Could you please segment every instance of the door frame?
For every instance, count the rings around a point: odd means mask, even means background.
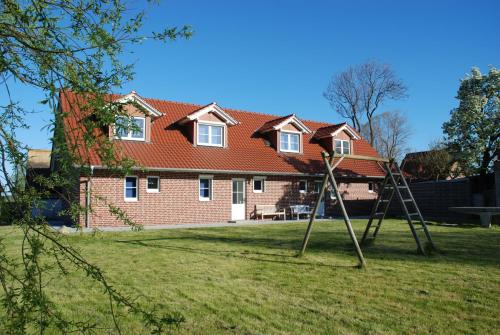
[[[246,178],[232,178],[231,181],[231,220],[245,220],[246,218],[246,191]],[[234,185],[233,181],[241,181],[243,186],[242,193],[243,191],[243,204],[241,204],[243,208],[243,218],[241,219],[234,219],[234,215],[233,204],[233,194],[234,190],[233,185]]]

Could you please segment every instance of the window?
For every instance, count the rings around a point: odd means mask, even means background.
[[[348,140],[335,140],[335,152],[338,154],[345,154],[349,155],[350,153],[350,141]]]
[[[322,182],[323,181],[318,180],[314,182],[314,193],[319,194],[321,190]]]
[[[138,197],[137,187],[138,179],[136,176],[127,176],[126,178],[125,176],[124,191],[124,197],[125,201],[137,201]]]
[[[216,146],[223,147],[223,134],[224,128],[223,126],[204,124],[198,124],[198,137],[197,142],[199,145]]]
[[[337,198],[334,188],[330,185],[329,184],[328,190],[329,196],[331,200],[336,200]]]
[[[369,182],[368,185],[368,192],[373,193],[374,191],[374,184],[373,182]]]
[[[280,151],[291,152],[299,152],[300,147],[299,143],[300,135],[296,133],[282,132],[280,134]]]
[[[263,193],[265,189],[265,178],[263,177],[254,177],[253,180],[253,192],[256,193]]]
[[[147,179],[147,192],[150,193],[155,193],[159,192],[160,181],[158,176],[148,176]]]
[[[211,176],[200,176],[199,181],[199,200],[202,201],[210,201],[212,198],[212,183],[213,177]]]
[[[145,117],[133,117],[119,116],[116,118],[115,131],[115,137],[119,139],[142,141],[146,140],[145,139]]]
[[[306,193],[307,191],[307,181],[305,180],[300,180],[299,183],[299,192],[302,193]]]

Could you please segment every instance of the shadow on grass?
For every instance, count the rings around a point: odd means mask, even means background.
[[[292,226],[268,230],[262,229],[254,230],[250,228],[242,229],[206,230],[193,230],[171,233],[168,237],[121,240],[117,242],[137,245],[150,248],[159,248],[194,253],[205,254],[209,253],[227,257],[236,257],[254,261],[279,263],[299,265],[334,266],[321,263],[301,262],[296,256],[301,245],[305,229]],[[492,230],[457,230],[456,227],[440,226],[437,232],[430,227],[431,234],[438,250],[431,253],[429,257],[422,256],[417,253],[415,242],[412,237],[409,228],[403,223],[395,230],[397,224],[388,224],[387,230],[382,227],[376,241],[361,247],[366,259],[380,259],[397,261],[428,262],[450,262],[479,265],[500,265],[500,233]],[[325,253],[340,254],[346,257],[352,255],[354,264],[356,260],[353,246],[345,230],[338,227],[331,231],[326,231],[324,226],[320,231],[313,231],[306,254]],[[223,250],[205,249],[205,243],[230,246],[229,250]],[[265,250],[276,250],[276,252],[263,252],[254,248],[261,248]],[[189,244],[191,247],[181,246],[177,244]],[[196,243],[200,243],[199,248],[193,247]]]
[[[115,242],[142,246],[150,248],[155,248],[199,254],[203,255],[212,254],[222,257],[230,257],[259,262],[275,263],[319,267],[317,266],[326,267],[351,268],[357,268],[359,264],[347,265],[340,265],[312,262],[298,261],[300,259],[297,254],[291,255],[276,253],[267,253],[244,250],[243,251],[227,250],[215,250],[202,248],[198,249],[186,247],[167,245],[165,243],[157,244],[153,243],[158,241],[165,242],[171,240],[171,238],[153,238],[155,239],[132,240],[118,240]],[[261,258],[257,256],[265,256],[274,258],[276,259]],[[279,259],[281,258],[286,258],[290,260]],[[186,240],[189,238],[181,238]],[[180,238],[173,238],[177,240]],[[298,259],[294,261],[291,259]],[[195,238],[191,240],[196,240]]]

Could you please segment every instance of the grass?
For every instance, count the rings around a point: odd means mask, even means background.
[[[305,229],[305,223],[223,228],[207,228],[136,232],[104,233],[97,236],[75,235],[67,238],[90,260],[101,266],[115,286],[147,305],[156,305],[164,311],[180,311],[187,321],[175,332],[181,334],[418,334],[492,334],[500,328],[500,228],[458,227],[433,225],[429,228],[440,251],[428,257],[418,256],[407,225],[400,221],[389,220],[384,223],[376,242],[363,248],[368,266],[366,270],[356,269],[357,261],[343,223],[339,221],[319,223],[314,227],[307,253],[302,257],[296,257]],[[84,320],[91,319],[112,327],[102,291],[79,273],[50,282],[48,289],[67,315]],[[141,334],[147,332],[134,316],[126,316],[121,319],[124,334]],[[18,232],[10,232],[6,236],[10,251],[20,244]],[[366,220],[354,220],[354,227],[359,239]]]

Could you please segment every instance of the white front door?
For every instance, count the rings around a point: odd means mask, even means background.
[[[232,220],[245,220],[245,179],[232,179],[232,214],[231,216]]]

